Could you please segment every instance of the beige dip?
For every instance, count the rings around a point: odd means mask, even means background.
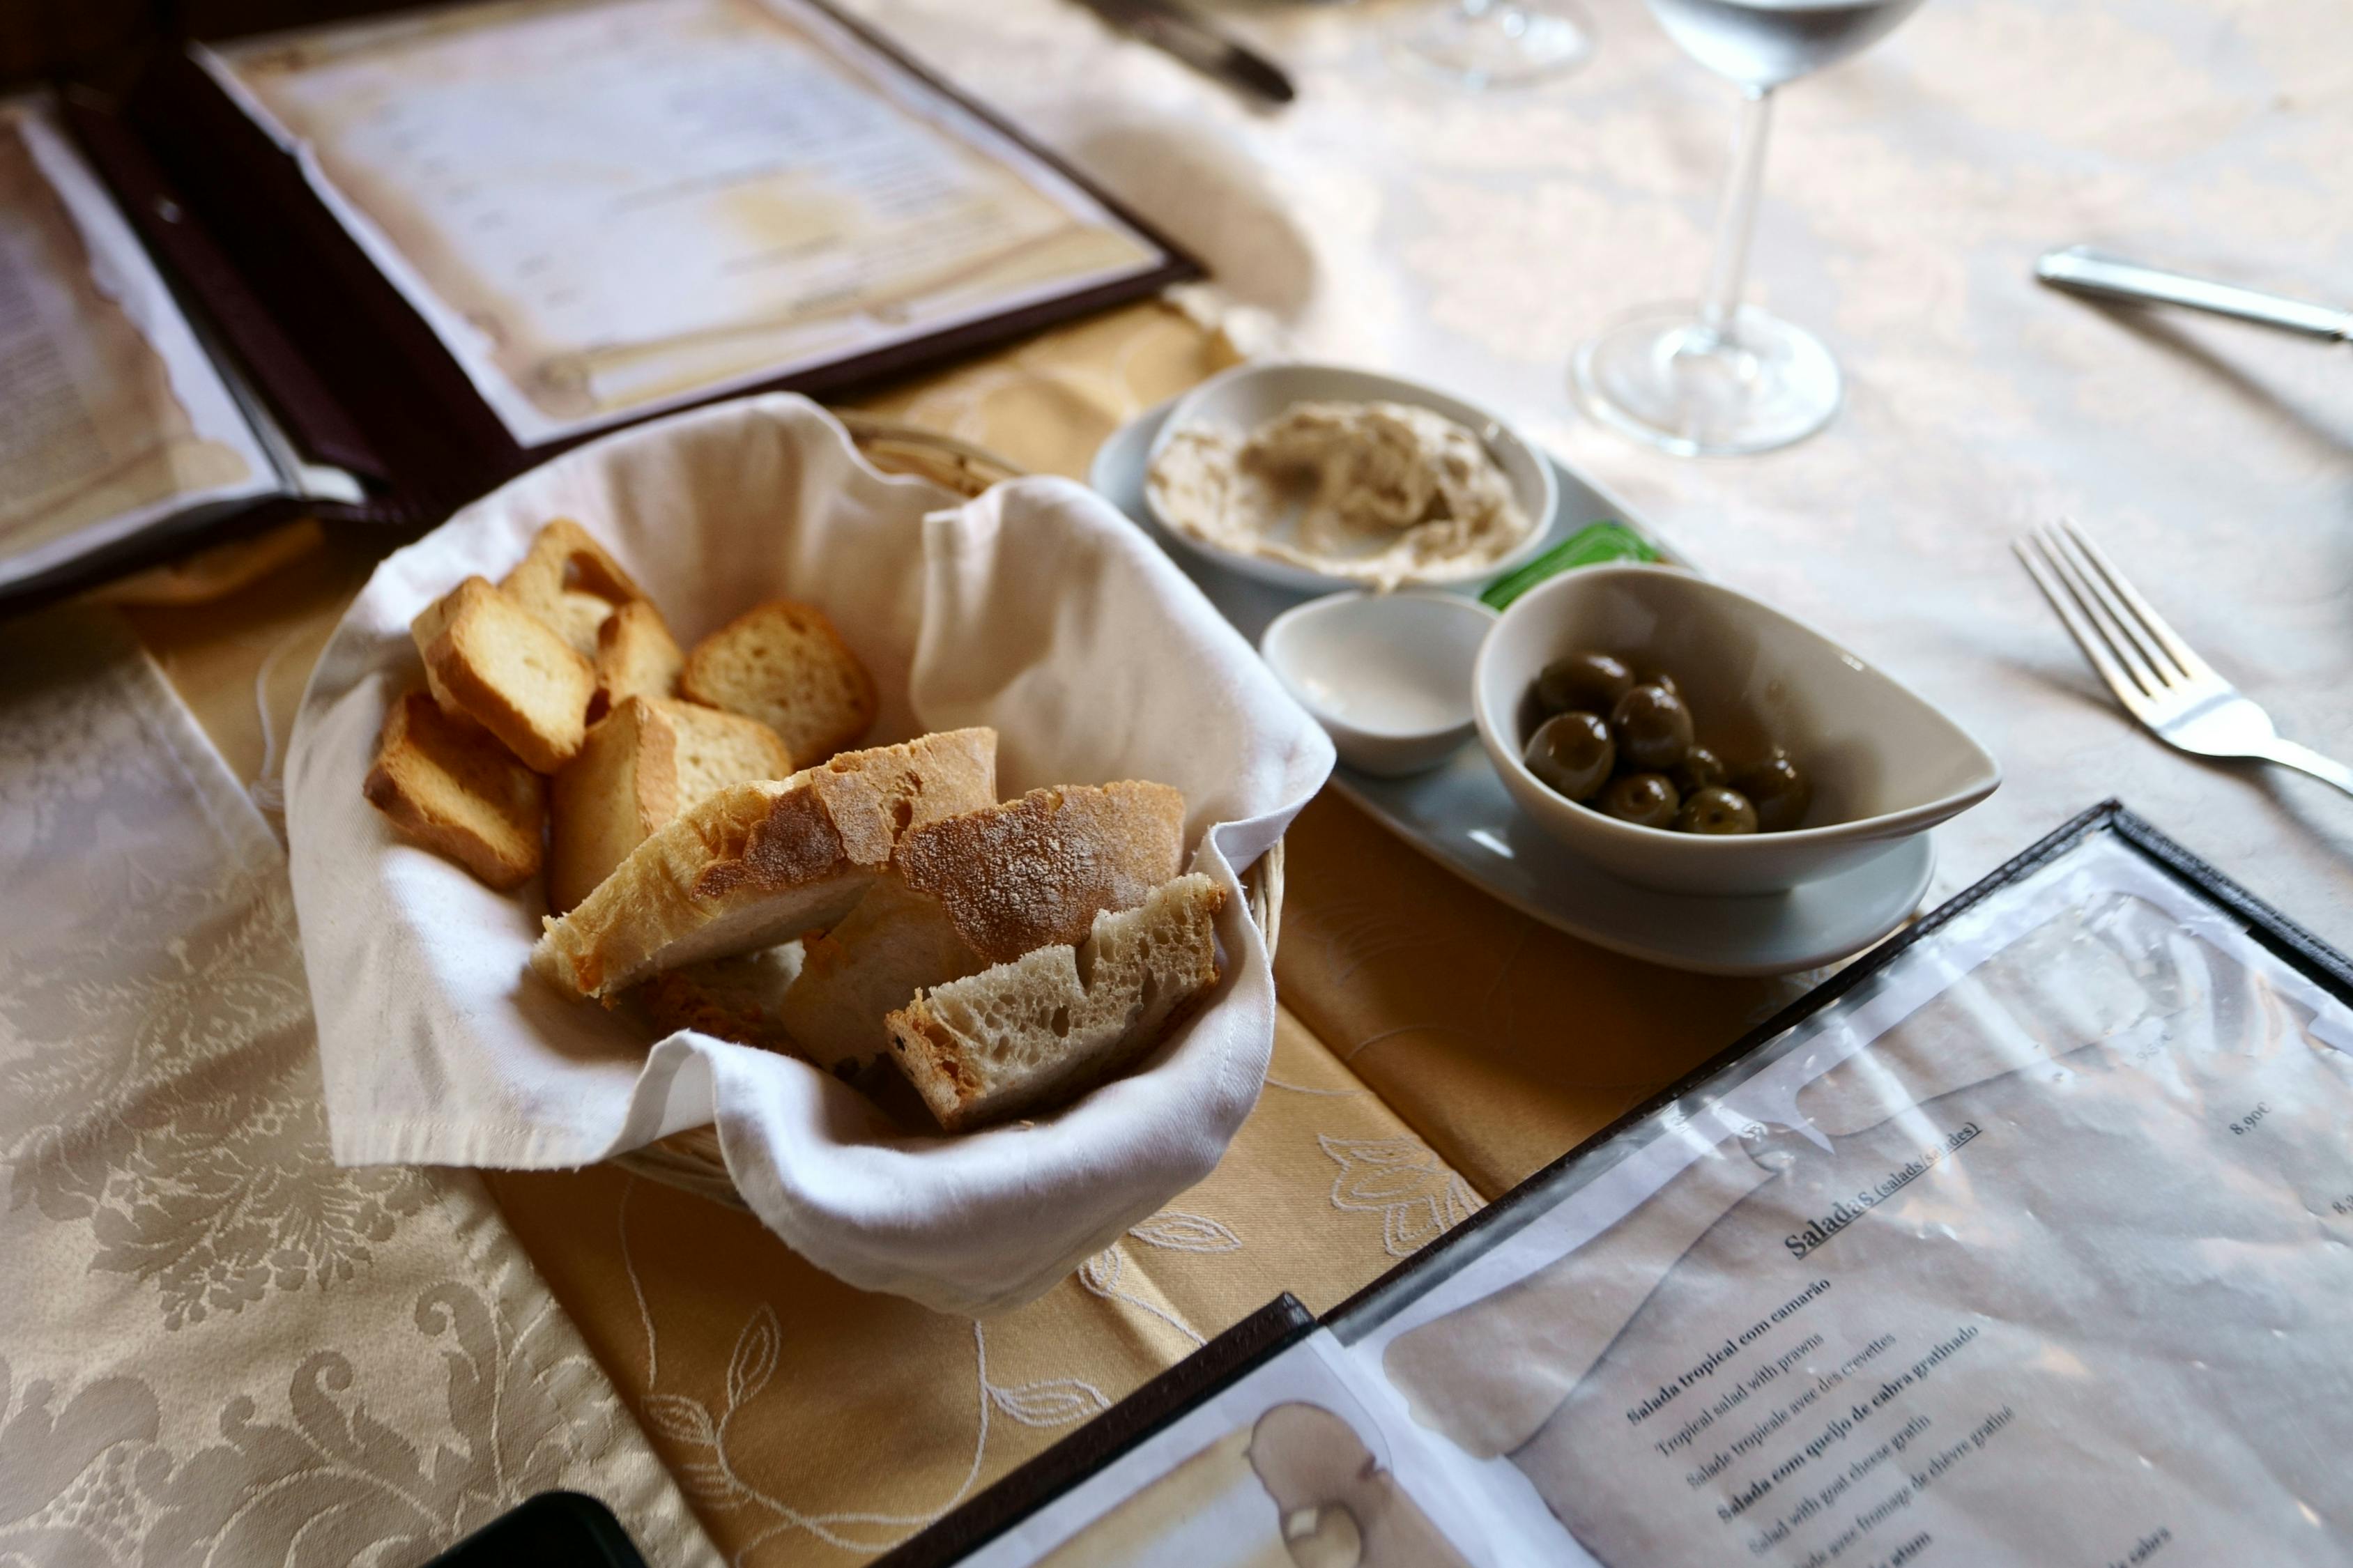
[[[1264,557],[1388,591],[1412,581],[1459,580],[1496,565],[1527,540],[1535,525],[1518,503],[1506,477],[1471,430],[1432,410],[1393,403],[1310,402],[1294,405],[1245,437],[1203,425],[1179,426],[1155,458],[1146,476],[1147,492],[1156,514],[1171,529],[1209,547]]]

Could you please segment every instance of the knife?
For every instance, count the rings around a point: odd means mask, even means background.
[[[2182,306],[2330,341],[2353,340],[2353,310],[2296,300],[2141,265],[2078,246],[2046,253],[2037,263],[2037,278],[2048,286],[2092,297]]]
[[[1112,26],[1166,52],[1207,75],[1233,84],[1278,104],[1291,102],[1296,95],[1293,84],[1282,69],[1239,41],[1217,30],[1196,14],[1168,0],[1079,0]]]

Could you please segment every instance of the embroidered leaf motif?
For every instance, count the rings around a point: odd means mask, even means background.
[[[727,1373],[728,1405],[731,1410],[746,1403],[763,1389],[776,1368],[780,1341],[780,1329],[772,1308],[764,1303],[740,1332]]]
[[[1156,1247],[1198,1253],[1225,1253],[1241,1249],[1242,1242],[1229,1226],[1212,1217],[1166,1209],[1133,1227],[1129,1234]]]
[[[716,1446],[716,1431],[702,1404],[688,1396],[672,1394],[655,1394],[647,1397],[645,1414],[648,1423],[664,1435],[679,1442],[707,1447]]]
[[[1109,1409],[1112,1402],[1098,1388],[1073,1378],[1055,1378],[1008,1387],[990,1385],[987,1392],[992,1403],[1013,1420],[1033,1427],[1050,1427],[1086,1419]]]
[[[1082,1285],[1092,1293],[1108,1297],[1116,1295],[1124,1267],[1124,1255],[1115,1243],[1082,1264],[1079,1273]]]
[[[1319,1134],[1319,1145],[1342,1167],[1331,1191],[1330,1202],[1336,1209],[1381,1213],[1385,1252],[1404,1258],[1468,1217],[1481,1206],[1475,1194],[1461,1177],[1442,1164],[1430,1149],[1416,1139],[1345,1140]]]
[[[682,1487],[695,1500],[709,1504],[722,1505],[733,1502],[743,1489],[723,1463],[712,1460],[692,1462],[680,1466],[675,1472]]]

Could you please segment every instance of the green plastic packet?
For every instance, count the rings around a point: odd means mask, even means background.
[[[1495,579],[1478,595],[1481,601],[1499,612],[1536,584],[1565,571],[1616,561],[1654,562],[1661,559],[1659,552],[1633,530],[1615,521],[1599,521],[1588,524],[1564,542],[1521,566]]]

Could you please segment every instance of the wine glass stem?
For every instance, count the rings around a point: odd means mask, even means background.
[[[1731,342],[1744,284],[1768,137],[1772,92],[1770,88],[1744,89],[1733,138],[1732,169],[1719,211],[1712,259],[1702,299],[1701,316],[1704,326],[1719,341]]]

